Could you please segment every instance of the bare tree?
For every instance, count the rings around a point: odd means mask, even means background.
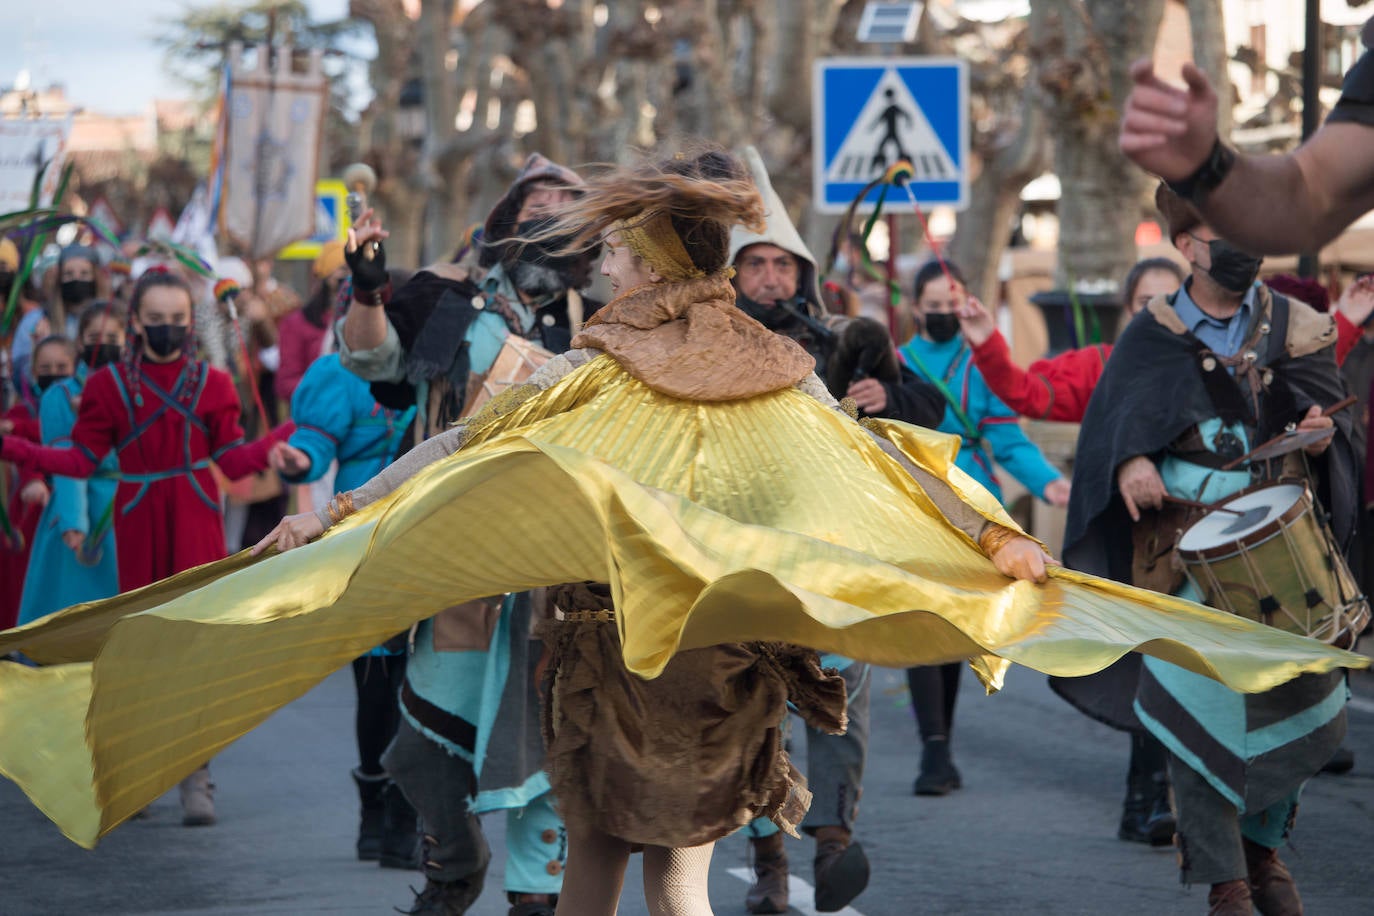
[[[957,229],[949,247],[951,259],[962,267],[972,292],[984,301],[995,302],[998,284],[998,267],[1021,206],[1021,192],[1049,163],[1051,152],[1046,109],[1039,80],[1047,36],[1048,12],[1044,5],[1033,6],[1027,24],[1007,45],[989,45],[974,65],[971,80],[974,97],[973,155],[982,166],[971,185],[969,207],[959,216]]]
[[[1113,0],[1033,0],[1032,6],[1046,6],[1057,29],[1040,77],[1056,139],[1054,164],[1063,189],[1059,203],[1060,237],[1056,281],[1059,286],[1101,291],[1115,289],[1136,256],[1134,233],[1143,212],[1142,203],[1149,179],[1119,152],[1116,140],[1120,115],[1130,88],[1129,65],[1152,52],[1163,12],[1163,0],[1137,0],[1128,4]]]

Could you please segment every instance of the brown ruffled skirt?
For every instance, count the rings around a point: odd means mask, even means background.
[[[765,815],[794,837],[812,797],[785,750],[783,728],[789,698],[813,727],[841,734],[846,726],[844,682],[834,671],[822,671],[815,651],[774,643],[731,644],[681,652],[672,658],[660,678],[644,681],[624,667],[616,624],[612,620],[548,620],[540,628],[550,650],[543,715],[547,770],[562,817],[570,823],[586,825],[631,843],[681,848],[714,841]],[[562,611],[572,612],[605,609],[611,602],[583,586],[562,587],[549,596]]]

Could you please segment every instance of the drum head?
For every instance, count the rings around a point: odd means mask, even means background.
[[[1182,551],[1202,551],[1240,540],[1278,519],[1303,497],[1304,487],[1297,484],[1274,484],[1247,492],[1219,505],[1224,508],[1246,514],[1240,517],[1232,512],[1211,511],[1205,515],[1184,532],[1178,546]]]

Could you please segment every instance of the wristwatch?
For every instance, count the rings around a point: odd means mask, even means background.
[[[1182,198],[1196,204],[1201,204],[1207,195],[1221,183],[1234,165],[1237,157],[1236,151],[1224,144],[1218,136],[1207,157],[1199,167],[1188,177],[1178,182],[1165,181],[1169,188]]]

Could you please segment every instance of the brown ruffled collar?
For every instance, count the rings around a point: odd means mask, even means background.
[[[735,290],[724,274],[704,278],[643,286],[623,293],[598,311],[572,341],[572,347],[600,349],[613,357],[629,374],[658,392],[677,398],[705,401],[724,401],[748,398],[795,385],[814,371],[814,360],[798,343],[770,331],[735,307]]]

